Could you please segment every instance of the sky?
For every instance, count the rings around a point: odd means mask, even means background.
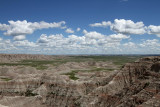
[[[160,54],[160,13],[159,15],[160,7],[160,0],[0,0],[0,53],[19,54],[48,54],[53,55],[76,54]]]

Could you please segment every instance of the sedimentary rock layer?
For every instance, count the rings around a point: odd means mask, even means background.
[[[24,75],[20,75],[10,81],[0,81],[0,104],[5,107],[5,106],[14,107],[73,107],[137,107],[135,106],[144,107],[159,107],[160,105],[160,65],[160,57],[147,57],[132,63],[128,63],[121,68],[122,69],[117,71],[103,72],[98,72],[88,78],[84,78],[76,80],[70,80],[67,76],[54,73],[52,74],[42,73],[44,72],[38,73],[33,73]],[[4,72],[2,68],[0,72]]]

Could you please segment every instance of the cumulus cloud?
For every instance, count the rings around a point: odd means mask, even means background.
[[[159,40],[155,39],[151,40],[143,40],[142,43],[127,42],[123,44],[122,40],[131,38],[128,36],[123,34],[119,34],[105,35],[95,31],[90,31],[92,32],[86,31],[86,32],[83,36],[79,36],[75,35],[64,36],[61,34],[55,34],[50,35],[42,34],[36,42],[32,42],[27,40],[17,41],[4,40],[3,38],[0,38],[0,51],[6,53],[4,52],[17,53],[15,52],[22,53],[28,53],[26,52],[33,53],[39,53],[44,54],[42,53],[55,54],[103,54],[118,54],[131,53],[133,54],[144,53],[148,54],[153,53],[158,53],[160,50],[160,44]]]
[[[24,40],[26,38],[25,35],[17,35],[19,36],[14,36],[13,40],[17,41]]]
[[[110,31],[111,30],[117,33],[107,35],[96,31],[92,31],[82,30],[82,34],[81,36],[73,34],[76,31],[81,31],[81,28],[77,28],[75,31],[70,28],[67,28],[64,21],[58,22],[49,23],[45,22],[27,22],[26,20],[22,21],[11,21],[7,22],[10,24],[0,24],[0,31],[4,31],[4,35],[13,36],[14,41],[7,39],[6,40],[0,37],[0,52],[21,53],[25,52],[24,53],[28,52],[33,53],[37,53],[44,54],[42,53],[57,54],[111,54],[121,54],[126,53],[139,54],[144,53],[148,54],[155,53],[159,53],[160,51],[160,41],[157,39],[148,40],[144,40],[139,43],[134,43],[134,42],[129,39],[131,39],[130,35],[134,34],[141,35],[146,33],[151,34],[158,35],[156,36],[160,37],[160,26],[157,26],[151,25],[147,27],[142,23],[144,22],[134,22],[131,20],[119,19],[115,19],[113,23],[109,21],[108,22],[104,21],[100,22],[102,23],[97,23],[91,24],[88,26],[95,27],[110,27]],[[32,42],[28,40],[25,40],[26,36],[26,35],[31,34],[35,31],[39,29],[46,29],[48,28],[59,28],[64,29],[65,32],[70,33],[67,37],[67,35],[59,34],[50,34],[52,35],[43,34],[38,38],[36,42]]]
[[[77,30],[77,32],[81,30],[81,28],[77,28],[76,32]]]
[[[106,27],[111,26],[111,22],[110,21],[106,22],[107,21],[102,21],[101,23],[97,23],[91,24],[88,26],[95,27]]]
[[[47,35],[46,34],[42,34],[38,40],[38,43],[47,43],[48,41]]]
[[[12,50],[17,50],[17,49],[12,42],[8,39],[4,40],[6,39],[1,38],[0,43],[0,52],[12,52]]]
[[[67,33],[74,33],[74,29],[73,31],[71,28],[69,28],[64,31]]]
[[[88,33],[87,30],[84,29],[83,31],[83,35],[84,34]]]
[[[25,40],[21,41],[14,41],[13,44],[14,46],[19,47],[29,47],[30,48],[37,47],[36,43],[32,42],[29,42],[28,40]]]
[[[105,46],[110,47],[114,47],[118,44],[119,44],[121,40],[126,39],[130,38],[129,37],[122,34],[108,35],[108,36],[97,32],[95,31],[90,32],[86,31],[86,32],[83,36],[71,35],[67,36],[69,37],[65,37],[61,34],[51,35],[47,36],[46,34],[42,34],[38,40],[37,39],[37,44],[41,45],[42,46],[52,47],[57,48],[74,49],[79,49],[77,50],[91,48],[91,47],[95,47],[104,48],[100,46],[102,46],[107,47]]]
[[[123,39],[127,39],[131,37],[129,36],[127,36],[123,34],[113,34],[109,36],[110,38],[114,39],[118,39],[122,40]]]
[[[4,31],[8,29],[9,29],[9,25],[3,24],[0,23],[0,30]]]
[[[105,37],[106,36],[102,34],[95,31],[91,32],[87,32],[85,33],[85,37],[91,39],[100,39]]]
[[[144,42],[139,45],[142,47],[150,47],[155,48],[160,46],[159,41],[160,40],[154,39],[150,40],[148,40],[142,41]]]
[[[129,49],[133,48],[132,49],[137,46],[136,45],[136,44],[132,42],[127,42],[129,43],[125,43],[123,44],[124,46],[129,48]]]
[[[146,33],[146,28],[143,23],[144,22],[136,22],[136,23],[131,20],[120,19],[116,19],[115,18],[114,23],[112,23],[109,21],[107,22],[103,21],[102,23],[98,23],[90,24],[90,26],[95,27],[105,27],[110,26],[110,29],[115,32],[118,33],[130,35],[133,34],[141,35],[145,33]]]
[[[137,45],[140,47],[139,51],[140,49],[141,53],[146,54],[159,54],[160,50],[160,41],[157,39],[153,39],[149,40],[150,39],[146,40],[143,40],[143,42]]]
[[[136,34],[141,35],[145,33],[146,33],[145,27],[143,23],[144,22],[137,22],[135,23],[131,20],[117,19],[115,19],[111,26],[111,30],[112,30],[118,33],[127,34]]]
[[[157,26],[151,25],[149,26],[148,27],[148,34],[154,34],[158,36],[159,38],[160,36],[160,26]]]
[[[4,24],[0,24],[0,30],[5,31],[7,32],[4,32],[4,35],[13,36],[14,38],[14,40],[21,40],[25,39],[25,36],[29,34],[32,34],[35,30],[49,28],[59,28],[64,27],[62,26],[66,23],[64,21],[58,22],[48,23],[43,21],[41,22],[27,22],[26,20],[22,21],[14,21],[10,20],[12,21],[8,21],[9,25]]]

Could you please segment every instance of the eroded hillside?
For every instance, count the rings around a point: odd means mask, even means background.
[[[160,107],[160,76],[159,72],[160,66],[160,57],[150,57],[142,58],[135,56],[49,56],[39,55],[38,57],[35,55],[24,55],[25,57],[24,59],[22,54],[20,58],[19,55],[4,55],[0,55],[1,59],[0,68],[0,106],[17,107],[82,107],[134,107],[138,106],[147,107]],[[136,59],[140,58],[139,60]]]

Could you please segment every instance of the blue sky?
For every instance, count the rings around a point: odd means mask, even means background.
[[[159,12],[160,8],[160,0],[44,0],[0,0],[0,53],[20,53],[43,54],[160,54],[160,16]]]

